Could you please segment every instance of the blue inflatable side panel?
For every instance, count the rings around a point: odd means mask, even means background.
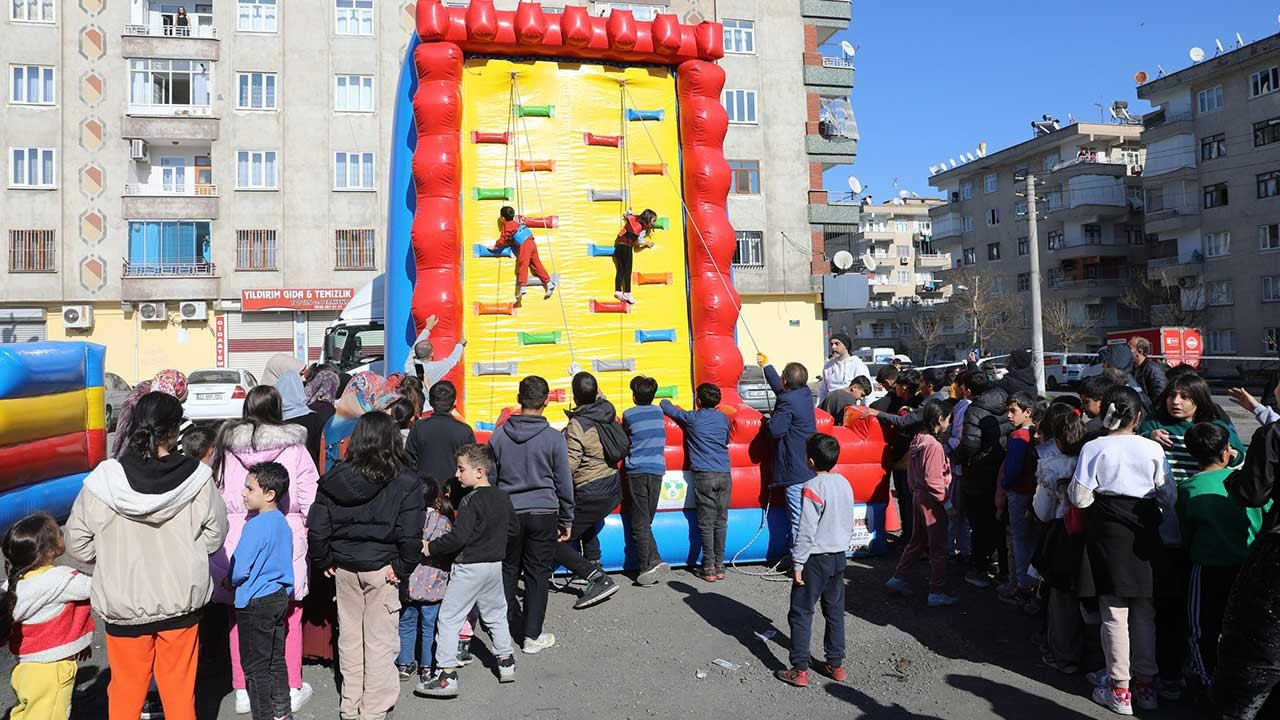
[[[412,100],[419,83],[413,55],[419,42],[417,33],[410,33],[410,39],[403,62],[396,91],[395,112],[393,119],[386,242],[385,323],[385,368],[400,368],[408,356],[409,346],[417,334],[411,315],[411,300],[416,274],[410,236],[416,204],[416,189],[412,176],[412,161],[417,139]]]
[[[33,513],[42,511],[51,514],[61,523],[65,521],[88,473],[81,473],[46,481],[0,493],[0,532],[6,531],[11,524]]]
[[[103,386],[104,346],[83,342],[46,341],[46,342],[6,344],[0,345],[0,399],[39,396]]]

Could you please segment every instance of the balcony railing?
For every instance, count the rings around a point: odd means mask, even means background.
[[[212,115],[212,105],[183,105],[161,104],[147,104],[129,103],[128,108],[128,115],[187,117],[207,117]]]
[[[1182,122],[1187,122],[1192,120],[1194,115],[1189,111],[1173,114],[1169,114],[1162,110],[1159,110],[1143,115],[1142,120],[1143,130],[1149,130],[1164,125]]]
[[[1116,246],[1125,245],[1126,242],[1113,238],[1095,237],[1082,236],[1068,239],[1050,241],[1047,246],[1049,251],[1053,251],[1078,247],[1091,246]]]
[[[822,59],[822,67],[831,68],[853,69],[854,65],[853,61],[847,58],[841,57],[830,57],[824,56]]]
[[[1121,283],[1131,282],[1131,277],[1118,275],[1080,279],[1057,279],[1050,276],[1047,280],[1048,286],[1053,289],[1070,289],[1104,287],[1109,287]]]
[[[200,197],[212,197],[218,195],[218,187],[213,184],[199,184],[177,188],[143,184],[125,184],[125,196],[154,196],[158,197],[171,196]]]
[[[216,275],[216,267],[215,263],[195,262],[132,262],[125,260],[123,264],[123,277],[210,277]]]
[[[1198,215],[1202,212],[1199,205],[1188,203],[1184,204],[1166,205],[1158,209],[1147,208],[1145,214],[1145,220],[1149,223],[1184,215]]]
[[[200,14],[189,14],[190,24],[185,26],[179,26],[172,24],[130,24],[125,26],[124,34],[138,36],[190,38],[204,38],[211,39],[216,38],[216,30],[212,25],[212,15]]]

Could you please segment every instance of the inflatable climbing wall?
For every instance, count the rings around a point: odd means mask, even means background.
[[[657,378],[661,396],[687,403],[691,365],[675,78],[668,69],[496,58],[467,60],[462,71],[462,138],[463,332],[468,341],[464,417],[494,419],[515,400],[519,379],[532,373],[548,378],[557,389],[549,417],[561,418],[571,399],[564,396],[571,362],[596,375],[604,393],[621,405],[630,401],[629,380],[639,373]],[[513,206],[531,229],[543,265],[559,288],[548,300],[538,279],[530,273],[524,299],[515,302],[516,264],[513,247],[493,253],[500,207]],[[615,299],[614,241],[628,209],[638,213],[650,207],[659,217],[653,248],[635,252],[632,279],[633,306]]]

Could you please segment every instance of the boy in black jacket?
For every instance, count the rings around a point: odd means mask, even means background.
[[[406,450],[411,466],[416,468],[420,475],[436,478],[450,478],[451,497],[457,502],[461,499],[460,488],[454,478],[456,453],[460,448],[475,442],[475,435],[470,426],[454,418],[451,413],[455,406],[457,397],[456,387],[450,381],[442,380],[432,385],[428,392],[428,401],[432,411],[431,415],[414,424],[406,441]]]
[[[492,450],[486,445],[470,444],[456,452],[456,477],[463,486],[471,490],[460,503],[456,520],[448,533],[434,540],[423,542],[422,551],[426,558],[455,555],[448,583],[437,620],[437,638],[457,638],[471,609],[475,606],[491,634],[500,682],[509,683],[516,679],[513,647],[507,621],[507,605],[503,582],[502,564],[514,515],[511,502],[506,493],[492,486],[490,480],[496,469]],[[431,697],[454,697],[458,694],[457,653],[452,642],[437,642],[435,663],[438,671],[430,680],[419,684],[416,692]]]

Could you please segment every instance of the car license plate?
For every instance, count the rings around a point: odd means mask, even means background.
[[[765,391],[754,390],[756,391],[748,391],[747,396],[751,398],[761,398],[766,397]]]
[[[221,399],[221,395],[217,393],[196,393],[196,400],[217,400]]]

